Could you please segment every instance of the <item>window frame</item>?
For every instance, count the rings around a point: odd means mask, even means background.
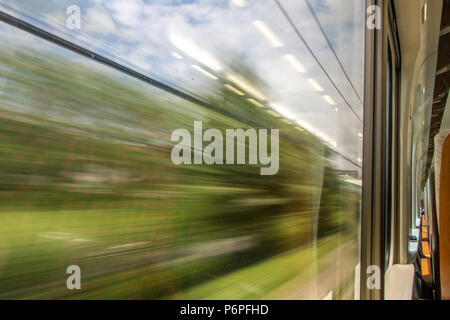
[[[384,296],[384,276],[389,265],[395,263],[398,259],[399,254],[398,209],[398,169],[399,163],[398,150],[399,128],[398,124],[399,92],[400,83],[398,75],[401,61],[393,1],[372,0],[366,0],[366,11],[371,6],[379,6],[381,15],[381,29],[372,29],[366,28],[365,53],[364,116],[363,163],[362,211],[361,222],[361,255],[360,300],[382,300]],[[366,272],[370,266],[378,266],[380,271],[380,287],[372,290],[368,288],[367,282],[372,274]],[[392,57],[391,78],[392,90],[391,111],[387,103],[389,92],[387,82],[389,53]],[[389,260],[386,264],[387,249],[390,250]],[[386,241],[390,241],[389,249],[386,246]],[[392,217],[391,221],[386,220],[388,215]],[[390,233],[387,228],[392,228]]]

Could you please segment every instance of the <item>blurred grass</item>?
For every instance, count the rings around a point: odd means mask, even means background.
[[[271,258],[252,266],[247,267],[201,285],[172,296],[171,299],[180,300],[203,300],[208,299],[215,300],[237,299],[245,300],[266,299],[278,299],[291,290],[302,285],[320,270],[314,269],[311,263],[314,257],[314,247],[306,247],[293,250]],[[335,243],[337,237],[335,236],[321,240],[317,247],[317,257],[319,259],[333,248],[329,243]]]

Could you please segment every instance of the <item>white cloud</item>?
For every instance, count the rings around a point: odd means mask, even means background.
[[[108,13],[103,9],[99,7],[95,7],[89,9],[86,14],[85,19],[85,26],[86,30],[92,32],[100,34],[106,34],[104,35],[111,34],[116,32],[116,27],[113,21]]]
[[[136,27],[140,25],[142,21],[140,16],[144,8],[144,3],[140,0],[109,0],[105,3],[108,8],[112,10],[114,19],[119,23],[124,26],[129,27]]]

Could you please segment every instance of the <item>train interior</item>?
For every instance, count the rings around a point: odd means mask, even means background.
[[[450,210],[448,201],[450,181],[448,174],[450,164],[449,157],[450,131],[449,122],[450,112],[448,96],[450,79],[449,69],[450,57],[449,53],[450,1],[405,1],[399,0],[394,2],[396,17],[396,29],[398,34],[401,59],[401,63],[397,70],[400,86],[398,101],[400,123],[398,180],[399,190],[396,196],[398,201],[397,208],[401,214],[398,220],[400,227],[392,226],[392,232],[409,239],[403,245],[399,244],[399,249],[408,255],[398,255],[399,266],[392,265],[386,276],[386,285],[385,298],[399,299],[403,298],[410,299],[409,293],[413,286],[413,299],[446,300],[450,299],[449,267],[449,235],[448,222]],[[399,290],[398,282],[408,273],[406,291]],[[411,226],[410,230],[401,230],[405,226]],[[409,280],[414,272],[414,284]]]

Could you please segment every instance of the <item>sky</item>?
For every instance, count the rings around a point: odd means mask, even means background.
[[[0,0],[0,9],[143,73],[179,89],[199,96],[206,95],[217,87],[217,81],[222,80],[229,84],[236,94],[245,93],[245,98],[250,98],[317,135],[345,155],[357,162],[361,157],[364,40],[365,17],[363,0],[309,0],[315,18],[309,8],[306,0],[278,0],[288,17],[283,12],[275,0],[44,0]],[[71,30],[66,27],[67,14],[66,10],[69,5],[78,5],[81,10],[81,30]],[[3,31],[0,24],[0,37],[9,42],[24,42],[20,37]],[[242,71],[242,65],[251,70],[261,80],[247,79],[248,73]]]

